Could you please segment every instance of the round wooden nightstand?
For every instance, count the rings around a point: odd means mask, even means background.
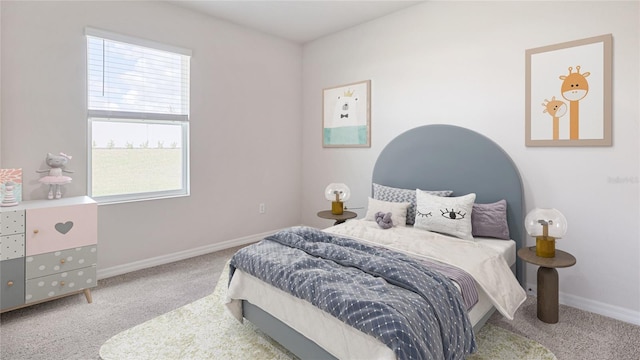
[[[572,255],[566,252],[555,249],[555,257],[551,258],[540,257],[536,255],[536,247],[532,246],[519,249],[517,254],[522,260],[539,266],[537,273],[537,317],[542,321],[546,323],[558,323],[559,311],[558,286],[559,288],[558,274],[556,268],[570,267],[576,264],[576,258]]]
[[[317,213],[317,216],[326,219],[336,220],[335,221],[334,225],[337,225],[343,223],[347,220],[350,219],[357,217],[357,215],[355,212],[347,211],[343,211],[343,214],[337,215],[332,213],[331,210],[325,210]]]

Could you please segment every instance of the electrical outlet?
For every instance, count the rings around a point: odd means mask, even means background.
[[[266,208],[264,203],[260,203],[259,206],[259,212],[260,214],[264,214],[266,212]]]
[[[531,285],[527,287],[526,293],[529,295],[533,296],[537,296],[537,288]]]

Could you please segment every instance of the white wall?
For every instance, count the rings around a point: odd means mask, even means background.
[[[2,2],[2,58],[2,137],[0,158],[4,167],[22,167],[24,175],[24,199],[43,199],[47,190],[36,181],[46,153],[63,151],[73,156],[68,167],[75,171],[73,182],[65,187],[66,196],[83,195],[87,192],[86,65],[86,50],[84,28],[88,26],[191,49],[191,197],[99,206],[99,275],[102,270],[196,249],[216,249],[216,245],[300,223],[301,153],[301,46],[208,17],[162,2],[45,2]],[[266,203],[267,214],[258,214],[258,205]]]
[[[346,182],[353,192],[347,207],[366,207],[373,164],[383,147],[398,134],[422,124],[445,123],[466,127],[486,135],[505,149],[519,167],[524,182],[527,210],[536,207],[555,207],[564,213],[569,223],[568,235],[558,242],[558,248],[571,252],[578,260],[574,267],[559,270],[561,302],[640,324],[639,157],[638,107],[639,89],[639,2],[426,2],[397,13],[307,44],[303,50],[303,223],[317,226],[328,226],[331,222],[315,217],[316,212],[329,206],[323,197],[324,187],[331,182]],[[552,148],[527,148],[524,144],[525,49],[613,33],[613,147]],[[324,149],[321,142],[322,88],[368,79],[372,80],[372,145],[370,149]],[[527,265],[527,282],[536,287],[536,266]],[[528,244],[535,245],[534,239],[528,238]]]

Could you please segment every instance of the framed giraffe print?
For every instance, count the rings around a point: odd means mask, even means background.
[[[526,50],[525,129],[525,146],[612,146],[612,34],[599,36]]]
[[[366,80],[361,82],[353,83],[325,89],[323,90],[322,135],[323,147],[371,147],[371,123],[370,116],[371,80]]]

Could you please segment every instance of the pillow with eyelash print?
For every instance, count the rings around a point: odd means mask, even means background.
[[[393,227],[392,214],[391,212],[383,213],[385,212],[380,211],[375,214],[375,220],[378,225],[383,229],[388,229],[392,227]]]
[[[414,227],[420,229],[436,232],[468,240],[473,240],[472,231],[471,215],[476,194],[472,193],[466,195],[455,197],[441,197],[432,195],[418,189],[416,193],[417,197],[417,206],[416,217]]]

